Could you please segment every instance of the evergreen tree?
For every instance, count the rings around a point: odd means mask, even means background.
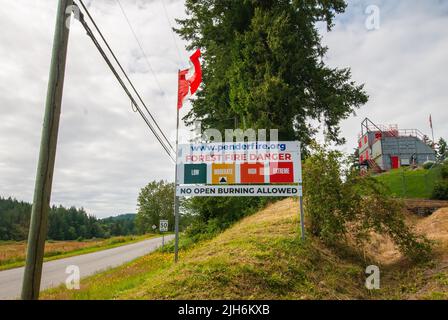
[[[437,159],[440,161],[442,161],[448,157],[448,148],[446,140],[442,138],[440,138],[437,145]]]
[[[54,206],[50,208],[49,214],[47,238],[53,240],[70,240],[100,238],[107,238],[113,235],[116,236],[136,234],[135,221],[135,214],[129,214],[100,220],[93,216],[89,216],[83,208],[79,209],[74,207],[67,209],[61,206],[58,207]],[[25,240],[28,236],[31,208],[31,204],[15,200],[10,198],[6,199],[0,197],[0,240],[14,240],[18,241]]]
[[[363,85],[356,85],[351,79],[351,73],[349,68],[340,69],[330,68],[323,62],[328,48],[323,45],[316,23],[325,22],[330,32],[336,14],[344,12],[347,4],[342,0],[314,0],[310,1],[296,0],[186,0],[187,18],[179,21],[180,28],[176,30],[181,37],[189,42],[188,49],[201,48],[203,52],[204,68],[204,80],[203,87],[193,105],[193,109],[185,118],[187,124],[200,119],[204,129],[213,128],[222,130],[236,126],[245,129],[279,129],[279,139],[284,140],[300,140],[305,145],[309,144],[317,130],[310,124],[310,120],[317,120],[323,124],[328,140],[340,143],[345,141],[339,137],[339,122],[351,115],[357,108],[366,103],[368,99],[363,89]]]
[[[351,170],[358,170],[360,169],[359,158],[359,149],[357,148],[355,148],[352,154],[349,155],[348,159],[349,165]]]
[[[319,129],[313,123],[319,122],[324,127],[327,141],[343,143],[344,139],[340,137],[340,122],[369,100],[362,85],[356,84],[351,78],[350,68],[337,69],[327,66],[324,61],[328,48],[323,45],[317,24],[321,22],[326,24],[328,31],[332,29],[335,15],[345,11],[346,3],[342,0],[196,0],[186,0],[186,18],[178,20],[180,27],[175,31],[189,43],[188,50],[200,48],[203,53],[203,85],[193,103],[193,108],[184,119],[187,125],[197,120],[201,121],[203,129],[214,128],[224,133],[224,129],[279,129],[279,140],[300,140],[304,147],[310,144]],[[255,208],[263,203],[261,199],[255,199],[250,202],[237,199],[206,199],[196,198],[187,203],[198,217],[211,228],[220,229],[240,218],[249,207]]]

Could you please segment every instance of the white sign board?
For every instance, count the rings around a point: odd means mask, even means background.
[[[177,183],[176,194],[181,197],[194,196],[280,196],[285,197],[302,195],[301,182],[302,184],[302,173],[300,147],[300,142],[238,142],[232,143],[188,144],[180,145],[177,157]]]
[[[167,232],[168,230],[168,225],[169,227],[168,220],[160,220],[160,224],[159,229],[160,232]]]

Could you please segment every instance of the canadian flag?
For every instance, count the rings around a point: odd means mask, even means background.
[[[200,61],[199,59],[201,55],[200,49],[198,49],[190,58],[192,65],[191,69],[180,70],[178,76],[178,109],[182,109],[184,99],[190,94],[192,95],[196,92],[200,85],[202,81],[202,73]],[[189,72],[194,68],[194,72],[192,76],[188,77]]]

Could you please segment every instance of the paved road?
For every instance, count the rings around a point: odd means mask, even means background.
[[[121,265],[134,259],[147,254],[155,250],[162,245],[162,237],[122,246],[115,248],[63,259],[51,261],[44,263],[41,286],[41,290],[51,287],[57,286],[65,282],[69,275],[65,273],[67,266],[74,265],[80,267],[81,278],[88,276],[103,270]],[[24,269],[23,267],[0,272],[0,300],[15,299],[20,296]],[[165,241],[173,240],[174,235],[166,235]]]

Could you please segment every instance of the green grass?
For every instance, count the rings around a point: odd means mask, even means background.
[[[81,255],[114,248],[121,246],[126,245],[161,236],[160,234],[145,234],[147,235],[133,236],[126,236],[114,237],[106,240],[99,244],[93,244],[90,246],[80,249],[64,252],[46,252],[44,255],[44,262],[60,259]],[[5,270],[21,267],[25,265],[25,258],[23,257],[6,260],[1,262],[0,267],[0,271]],[[2,242],[1,245],[14,244],[14,242],[9,241],[7,242]]]
[[[446,293],[447,273],[444,271],[429,278],[425,275],[430,265],[416,265],[403,261],[387,266],[378,264],[349,247],[328,248],[317,239],[309,236],[304,243],[300,239],[297,201],[288,199],[274,204],[259,212],[242,220],[216,237],[195,244],[180,252],[180,260],[178,264],[173,264],[173,254],[162,250],[137,259],[122,266],[82,279],[80,290],[68,290],[62,286],[45,291],[41,295],[41,299],[140,299],[144,300],[199,299],[226,299],[261,300],[274,299],[407,299],[414,295],[418,298],[433,299],[442,299]],[[365,288],[365,268],[373,263],[379,265],[381,270],[381,290],[369,291]]]
[[[405,168],[396,169],[374,177],[388,186],[395,197],[414,199],[430,199],[435,184],[442,179],[441,174],[441,167],[436,167],[430,170],[421,169],[412,170]]]
[[[289,199],[273,205],[262,211],[243,220],[213,239],[201,242],[181,252],[179,264],[173,264],[173,254],[159,251],[121,266],[82,280],[80,290],[69,291],[63,286],[45,291],[42,296],[43,299],[250,299],[344,299],[369,297],[363,281],[364,266],[349,259],[341,259],[315,239],[304,242],[300,240],[297,202]]]

